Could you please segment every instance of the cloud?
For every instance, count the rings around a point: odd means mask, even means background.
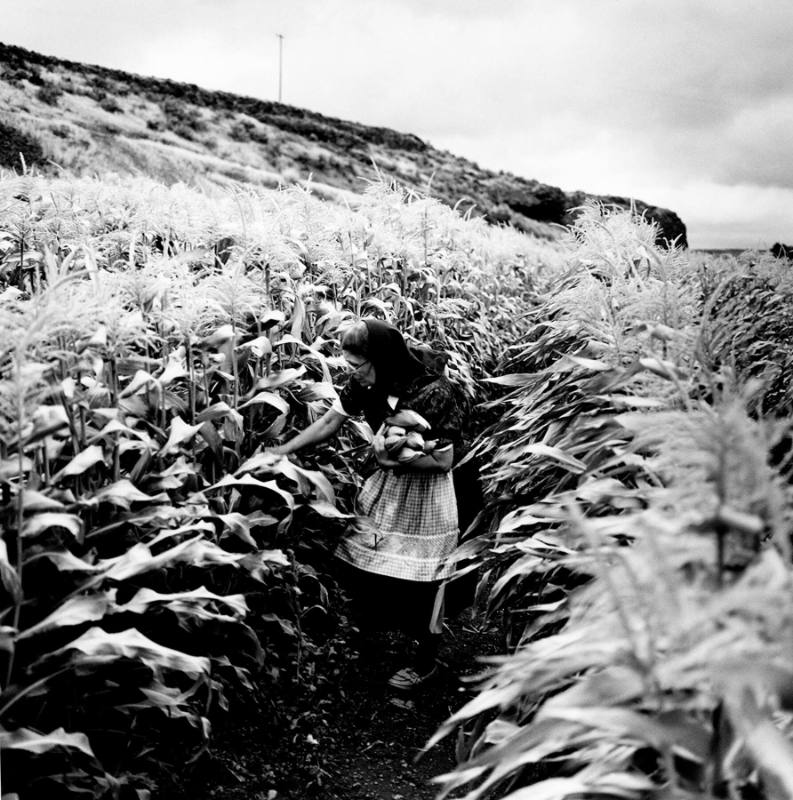
[[[775,242],[793,242],[793,189],[742,184],[730,185],[696,181],[679,187],[671,187],[660,192],[688,223],[690,246],[697,248],[730,248],[767,249]]]
[[[737,183],[750,181],[766,185],[793,188],[793,163],[790,146],[793,129],[793,95],[761,104],[756,104],[741,110],[731,121],[723,134],[724,140],[718,173],[726,182]]]

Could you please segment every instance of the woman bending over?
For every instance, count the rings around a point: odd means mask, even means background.
[[[455,446],[460,441],[464,404],[448,379],[412,354],[400,332],[389,323],[367,318],[349,327],[342,337],[342,351],[352,376],[333,406],[317,421],[272,452],[289,454],[333,437],[349,417],[363,415],[375,433],[372,445],[378,468],[365,482],[357,499],[359,519],[338,546],[335,554],[343,563],[344,577],[360,627],[365,630],[400,629],[418,641],[414,662],[397,672],[388,683],[398,689],[412,689],[434,675],[442,625],[442,585],[455,569],[449,558],[458,543],[458,512],[451,472]],[[417,413],[422,439],[410,438],[408,444],[424,441],[422,449],[396,450],[401,438],[416,432],[409,429],[415,417],[405,411]]]

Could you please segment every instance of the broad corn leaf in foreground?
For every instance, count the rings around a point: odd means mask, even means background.
[[[290,409],[289,405],[281,396],[269,391],[263,391],[258,393],[248,401],[240,405],[240,409],[256,405],[267,405],[273,408],[280,414],[287,414]]]
[[[195,425],[188,425],[181,417],[177,416],[172,419],[168,439],[160,451],[160,455],[164,455],[175,451],[179,446],[187,443],[194,438],[201,428],[201,424]]]
[[[64,511],[64,504],[40,492],[30,489],[24,489],[22,493],[22,503],[25,513],[41,512]]]
[[[21,632],[17,637],[20,640],[58,628],[73,626],[101,619],[112,610],[117,608],[115,601],[115,589],[105,593],[71,598],[67,600],[57,609],[38,623]]]
[[[65,478],[81,475],[89,469],[99,463],[104,463],[104,455],[101,447],[97,445],[91,445],[78,454],[61,470],[52,478],[53,482],[57,482]]]
[[[83,524],[81,518],[73,514],[49,512],[36,514],[25,521],[22,530],[22,536],[31,538],[39,536],[43,532],[53,528],[58,528],[66,530],[78,541],[82,541],[83,533]]]
[[[40,660],[49,660],[70,651],[77,651],[82,654],[71,663],[77,663],[97,661],[106,662],[110,660],[122,658],[136,659],[146,664],[157,674],[163,669],[170,669],[182,672],[193,678],[209,674],[210,662],[208,658],[190,655],[158,644],[133,628],[115,633],[108,632],[98,627],[92,627],[77,639],[46,655]]]
[[[586,469],[586,464],[564,452],[562,449],[541,443],[523,445],[520,452],[541,456],[545,456],[559,462],[574,471],[581,472]]]
[[[208,487],[205,491],[210,492],[220,489],[232,487],[237,488],[247,488],[255,490],[264,490],[272,493],[280,497],[284,504],[292,510],[295,506],[295,499],[292,494],[278,487],[275,481],[261,482],[247,473],[238,478],[231,475],[227,475],[213,486]]]
[[[141,589],[127,602],[114,609],[119,613],[127,612],[142,613],[147,610],[150,606],[157,605],[179,610],[188,609],[192,606],[201,607],[212,604],[228,607],[235,615],[242,617],[247,614],[248,608],[244,595],[219,595],[207,590],[204,586],[191,591],[171,593],[160,593],[150,589]]]
[[[150,496],[136,488],[129,479],[125,478],[107,486],[81,502],[91,505],[95,505],[101,502],[106,502],[122,508],[129,509],[132,503],[149,503],[166,501],[170,498],[166,495],[162,494],[155,496]]]
[[[255,387],[258,390],[268,390],[291,383],[304,375],[307,369],[302,366],[298,368],[290,368],[282,370],[258,381]]]
[[[99,563],[105,568],[105,578],[119,581],[175,563],[185,563],[195,566],[226,565],[237,566],[243,556],[225,551],[200,535],[179,543],[161,553],[154,554],[146,544],[141,543],[132,547],[122,556]]]
[[[0,581],[10,596],[16,600],[21,600],[22,587],[19,575],[9,561],[7,545],[4,539],[0,538]]]
[[[48,751],[55,747],[64,747],[77,749],[89,756],[94,757],[88,738],[84,733],[68,733],[61,727],[47,734],[43,734],[29,729],[20,729],[13,731],[0,730],[0,752],[4,749],[25,750],[36,754],[40,754]]]

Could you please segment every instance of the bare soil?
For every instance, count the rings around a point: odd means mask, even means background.
[[[497,630],[486,627],[480,618],[466,611],[446,626],[437,675],[418,690],[407,693],[388,688],[387,678],[406,664],[410,643],[398,633],[370,635],[354,642],[350,635],[340,636],[324,648],[322,656],[306,664],[301,676],[280,687],[276,702],[238,704],[215,727],[212,746],[195,763],[166,777],[155,796],[177,800],[299,800],[431,800],[440,788],[431,780],[456,766],[454,734],[426,752],[422,750],[441,723],[473,696],[476,683],[472,679],[485,669],[478,657],[503,651],[503,639]]]

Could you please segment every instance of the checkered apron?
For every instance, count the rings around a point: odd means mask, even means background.
[[[456,549],[458,538],[458,513],[451,473],[389,470],[378,470],[365,481],[358,498],[360,519],[338,546],[336,556],[365,571],[412,581],[428,582],[447,579],[455,569],[448,556]]]

